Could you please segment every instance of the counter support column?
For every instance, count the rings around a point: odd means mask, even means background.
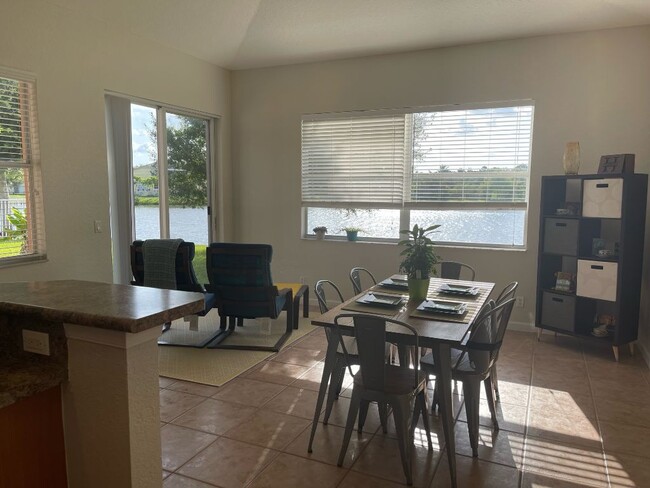
[[[90,327],[64,323],[68,347],[68,381],[62,384],[62,396],[68,482],[70,488],[86,488],[90,486],[98,488],[158,488],[162,486],[157,339],[160,334],[160,327],[154,327],[139,333],[130,333]]]

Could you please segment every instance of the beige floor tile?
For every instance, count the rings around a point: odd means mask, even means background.
[[[289,443],[298,437],[307,426],[312,425],[308,420],[293,416],[270,411],[264,409],[260,409],[246,422],[226,432],[225,436],[234,439],[264,447],[280,450],[285,448]]]
[[[529,383],[526,383],[511,381],[499,377],[498,381],[498,385],[500,396],[500,402],[520,406],[527,406],[529,401],[530,387]],[[481,399],[485,400],[486,396],[485,389],[481,387]]]
[[[177,426],[170,424],[166,424],[161,430],[162,462],[162,467],[167,470],[173,471],[177,469],[200,451],[216,440],[217,436],[198,431]]]
[[[397,440],[387,436],[375,436],[361,453],[356,463],[352,465],[352,470],[400,483],[405,483],[406,479],[402,467],[401,458]],[[434,473],[441,451],[429,450],[425,447],[419,447],[413,446],[410,453],[412,465],[413,486],[420,487],[428,487]]]
[[[616,400],[622,400],[642,404],[650,404],[650,389],[643,378],[639,376],[631,376],[627,378],[603,378],[596,376],[590,374],[590,379],[591,389],[595,398],[602,398]]]
[[[582,413],[570,416],[562,414],[561,410],[533,410],[531,409],[529,413],[527,434],[534,437],[571,444],[585,446],[592,449],[600,449],[601,445],[600,436],[597,423],[595,419],[589,419]]]
[[[289,386],[267,403],[264,408],[278,412],[296,416],[313,420],[318,393],[312,390],[295,388]]]
[[[303,488],[307,485],[311,488],[325,488],[336,487],[346,473],[346,469],[286,454],[281,454],[272,461],[253,482],[249,487],[254,488]]]
[[[515,468],[489,462],[474,458],[463,456],[456,456],[457,487],[486,488],[495,488],[518,487],[519,471]],[[430,487],[432,488],[446,488],[452,486],[449,471],[449,467],[446,455],[441,460]]]
[[[295,342],[292,347],[305,349],[318,350],[326,351],[328,343],[327,339],[324,333],[319,333],[315,334],[310,334],[304,338],[300,340]]]
[[[209,397],[215,394],[219,389],[218,387],[197,383],[186,381],[177,381],[166,387],[170,390],[179,391],[196,395],[200,396]]]
[[[650,429],[641,427],[622,424],[604,421],[600,421],[600,426],[602,433],[604,449],[607,454],[628,454],[645,458],[650,459]]]
[[[532,384],[533,387],[545,388],[555,390],[569,392],[573,394],[584,396],[590,396],[592,393],[590,387],[589,378],[585,370],[580,369],[574,370],[567,368],[563,371],[551,370],[546,370],[540,367],[535,366],[533,371]]]
[[[191,408],[205,401],[205,397],[190,394],[171,390],[164,389],[160,391],[160,412],[161,420],[165,422],[169,422],[184,413]]]
[[[254,407],[244,406],[212,399],[208,399],[201,404],[189,410],[184,414],[173,421],[174,424],[210,433],[219,435],[244,422],[258,410]]]
[[[397,483],[363,474],[355,471],[349,471],[341,483],[337,488],[400,488],[406,485],[401,483]]]
[[[305,429],[299,437],[288,445],[283,451],[298,456],[334,465],[337,465],[344,434],[344,428],[332,425],[324,425],[320,424],[315,436],[312,450],[312,454],[307,452],[308,445],[311,432],[310,428]],[[372,437],[372,434],[363,434],[359,435],[355,429],[352,434],[344,462],[344,467],[350,467],[358,458],[363,449],[368,443]]]
[[[325,356],[326,350],[317,350],[294,347],[292,347],[283,351],[271,359],[272,361],[311,367],[320,363]]]
[[[245,486],[273,460],[280,452],[264,448],[222,437],[209,447],[193,458],[177,472],[183,475],[226,488],[237,488]]]
[[[506,431],[518,433],[523,435],[525,433],[527,409],[525,406],[515,405],[502,402],[498,402],[496,405],[497,419],[500,429]],[[480,401],[479,421],[480,425],[492,428],[493,425],[487,400]],[[458,419],[464,422],[467,422],[466,411],[464,407],[460,411]]]
[[[311,368],[300,377],[291,383],[291,386],[298,388],[303,388],[308,389],[314,391],[318,391],[320,387],[322,376],[323,368],[321,364]]]
[[[493,432],[490,428],[479,427],[478,454],[479,459],[512,467],[520,467],[524,445],[524,436],[506,431]],[[463,422],[456,422],[455,429],[456,453],[468,457],[472,457],[472,452],[467,425]]]
[[[594,406],[594,401],[591,395],[578,395],[567,391],[550,388],[533,387],[531,394],[530,409],[536,412],[541,411],[554,412],[558,416],[583,417],[592,419],[596,419],[596,412]]]
[[[595,485],[582,481],[575,482],[555,477],[557,475],[551,472],[546,475],[534,473],[524,472],[522,476],[521,488],[584,488]],[[595,486],[604,488],[608,485],[596,484]]]
[[[339,399],[334,402],[328,424],[345,427],[347,419],[350,403],[350,399],[345,397],[340,396]],[[378,412],[378,405],[372,402],[369,407],[363,430],[366,433],[374,433],[379,429],[381,424]],[[323,419],[324,411],[321,415],[321,420]]]
[[[547,358],[554,357],[562,359],[584,359],[583,348],[580,339],[558,333],[556,337],[553,332],[543,331],[539,341],[534,342],[534,352],[535,356],[542,356]]]
[[[259,407],[263,405],[283,390],[286,386],[273,383],[263,382],[242,377],[238,377],[219,389],[218,391],[212,398],[224,401],[250,406]]]
[[[647,458],[622,454],[606,454],[606,459],[608,468],[610,484],[612,488],[645,487],[650,487],[650,464]]]
[[[608,484],[603,453],[601,449],[592,449],[539,439],[527,437],[525,449],[523,486],[593,486],[606,488]],[[568,482],[573,485],[564,485]]]
[[[297,365],[269,361],[265,361],[259,366],[243,375],[249,379],[252,379],[286,385],[290,384],[300,377],[310,369],[306,367]]]
[[[159,378],[159,384],[160,388],[165,388],[179,380],[161,376]]]
[[[189,478],[175,474],[173,474],[165,479],[163,483],[163,488],[214,488],[214,485],[205,484],[205,483]]]
[[[621,399],[621,401],[601,398],[596,397],[595,402],[599,420],[631,425],[635,425],[647,428],[650,428],[650,405],[630,402],[625,399]]]

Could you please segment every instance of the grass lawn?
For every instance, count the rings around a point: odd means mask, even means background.
[[[204,284],[209,283],[207,275],[206,264],[206,245],[195,244],[195,256],[193,260],[193,266],[198,279],[199,283]]]
[[[16,240],[10,240],[0,239],[0,257],[10,257],[19,255],[21,247],[21,242]],[[205,262],[205,253],[204,251],[203,261]],[[203,267],[205,268],[205,263]]]

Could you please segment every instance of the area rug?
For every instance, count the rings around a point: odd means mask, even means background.
[[[216,309],[212,309],[206,316],[198,317],[198,329],[192,330],[190,327],[190,322],[180,319],[173,321],[171,327],[160,336],[158,340],[159,345],[185,346],[192,347],[203,347],[209,343],[220,332],[220,321],[218,313]]]
[[[259,363],[274,355],[273,353],[258,351],[215,349],[200,349],[184,347],[164,346],[159,346],[159,374],[166,377],[216,386],[220,386]],[[309,323],[311,319],[300,317],[299,328],[293,332],[285,344],[284,349],[294,342],[317,328]],[[238,327],[233,336],[240,333],[242,329],[250,328],[250,335],[267,334],[267,324],[263,322],[247,321],[243,328]],[[271,333],[280,326],[285,328],[283,315],[282,315],[276,322],[280,324],[271,324]]]

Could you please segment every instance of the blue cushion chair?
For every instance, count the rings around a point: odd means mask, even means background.
[[[279,290],[273,283],[271,274],[272,246],[267,244],[213,243],[206,250],[206,263],[209,282],[206,286],[207,290],[215,294],[221,322],[221,329],[227,333],[220,337],[207,347],[216,348],[259,350],[277,352],[292,333],[294,316],[292,291],[289,287]],[[276,319],[284,309],[286,313],[286,331],[274,345],[242,345],[223,343],[222,341],[235,330],[235,324],[242,327],[245,319],[267,318]]]

